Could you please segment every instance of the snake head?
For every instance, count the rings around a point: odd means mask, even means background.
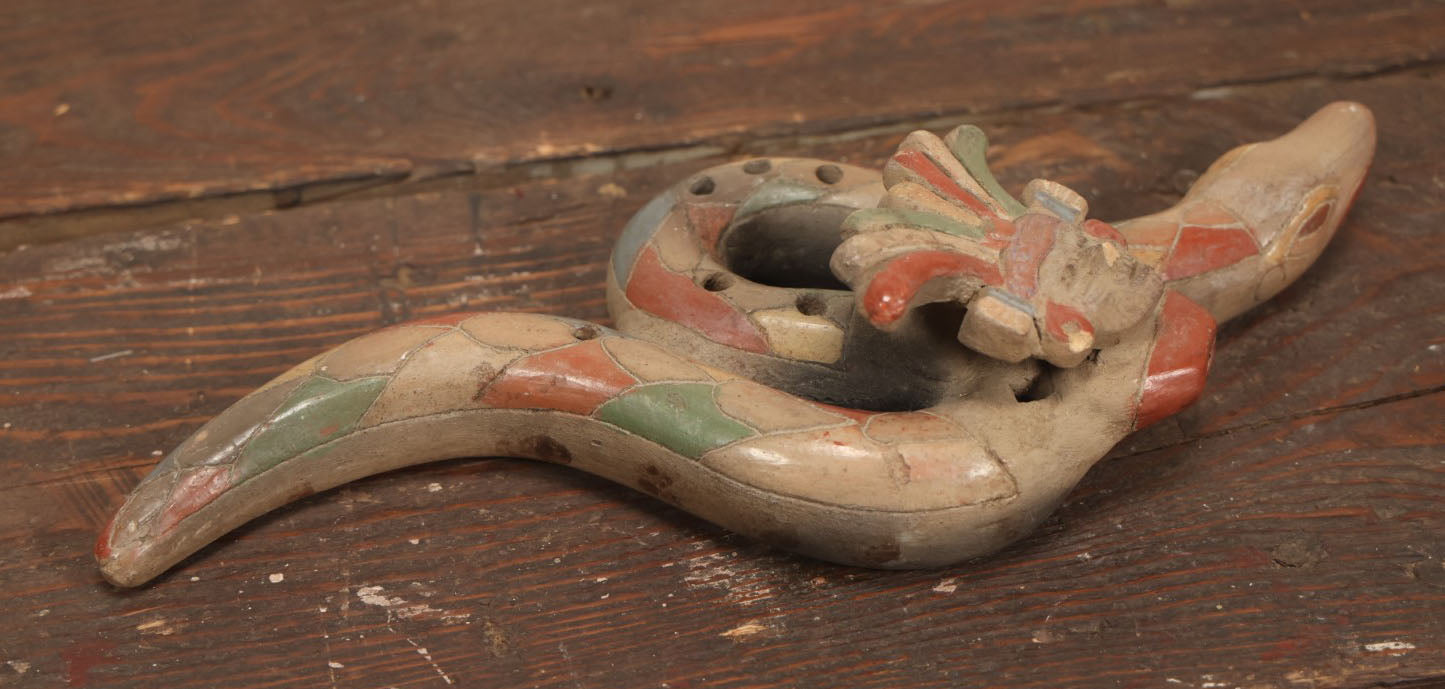
[[[843,222],[844,240],[830,258],[831,271],[854,291],[861,313],[876,327],[886,331],[896,328],[912,310],[923,304],[954,301],[968,307],[957,335],[961,344],[996,359],[1015,363],[1033,357],[1061,367],[1075,367],[1096,350],[1116,344],[1120,335],[1154,312],[1165,287],[1160,274],[1130,255],[1124,237],[1109,224],[1087,218],[1087,202],[1075,192],[1053,181],[1035,180],[1025,187],[1022,203],[1002,189],[983,162],[988,141],[980,129],[965,124],[942,138],[919,130],[906,137],[883,171],[887,192],[878,207],[856,211]]]

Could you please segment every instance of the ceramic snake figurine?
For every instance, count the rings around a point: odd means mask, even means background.
[[[610,261],[606,294],[616,330],[562,317],[512,313],[460,314],[399,325],[351,340],[286,372],[212,419],[175,449],[139,484],[100,536],[95,553],[105,577],[118,586],[139,586],[230,530],[278,506],[365,476],[423,462],[463,456],[517,456],[565,464],[632,486],[736,532],[825,560],[884,569],[941,566],[990,553],[1025,534],[1051,511],[1089,468],[1126,434],[1177,412],[1200,394],[1217,324],[1280,292],[1318,256],[1346,214],[1374,154],[1374,119],[1360,104],[1336,102],[1281,138],[1236,149],[1215,163],[1174,208],[1113,226],[1088,218],[1084,199],[1060,184],[1036,179],[1017,201],[998,185],[984,164],[986,141],[978,128],[960,126],[943,139],[921,131],[908,135],[882,172],[804,159],[751,160],[705,170],[655,198],[625,228]]]

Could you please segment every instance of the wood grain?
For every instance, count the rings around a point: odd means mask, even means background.
[[[1183,686],[1354,686],[1440,676],[1445,582],[1437,533],[1442,522],[1439,435],[1425,430],[1438,416],[1438,401],[1419,398],[1388,406],[1387,414],[1353,411],[1297,420],[1103,464],[1041,532],[986,563],[936,572],[881,573],[835,567],[759,550],[647,499],[588,477],[510,460],[469,460],[385,476],[306,501],[226,540],[153,588],[121,595],[99,583],[69,543],[90,534],[46,535],[27,561],[5,563],[10,607],[26,621],[27,635],[6,643],[7,657],[30,661],[35,682],[55,682],[76,670],[66,654],[93,653],[92,686],[235,686],[442,686],[441,673],[461,686],[711,686],[1016,687]]]
[[[570,0],[463,2],[452,0],[350,0],[326,3],[139,0],[101,5],[77,0],[17,0],[0,10],[0,210],[8,234],[25,241],[182,218],[166,212],[114,217],[78,216],[75,225],[39,222],[37,214],[153,207],[157,203],[264,192],[227,208],[297,203],[305,186],[381,184],[609,152],[734,145],[751,137],[816,134],[936,115],[1092,104],[1184,94],[1219,86],[1322,74],[1359,74],[1436,62],[1445,57],[1445,6],[1416,0],[1305,0],[1287,3],[1106,0],[1035,3],[989,0],[965,3],[828,1],[685,4],[638,0],[580,6]]]
[[[88,553],[97,529],[161,452],[268,377],[330,345],[389,321],[467,309],[517,309],[602,318],[602,273],[613,235],[650,194],[709,161],[487,189],[458,178],[413,195],[330,203],[15,251],[0,260],[0,473],[0,584],[19,633],[0,635],[0,683],[22,686],[191,687],[246,686],[829,687],[1311,687],[1426,686],[1445,677],[1445,477],[1440,426],[1445,370],[1440,322],[1445,297],[1438,113],[1445,109],[1445,73],[1419,70],[1367,79],[1307,81],[1216,91],[1212,98],[988,116],[983,123],[999,144],[993,157],[1010,189],[1039,174],[1077,185],[1103,217],[1133,216],[1172,203],[1183,180],[1234,144],[1278,134],[1328,99],[1356,98],[1381,116],[1379,163],[1336,244],[1297,286],[1227,327],[1204,400],[1177,418],[1132,438],[1094,471],[1041,531],[993,559],[937,572],[884,573],[830,566],[758,548],[640,495],[564,469],[501,459],[465,459],[377,477],[284,508],[210,547],[150,588],[120,593],[101,582]],[[759,143],[769,155],[806,154],[877,165],[900,135],[819,144]]]

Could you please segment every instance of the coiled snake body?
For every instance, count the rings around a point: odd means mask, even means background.
[[[566,464],[642,490],[729,529],[829,561],[883,568],[940,566],[988,553],[1023,535],[1048,514],[1087,469],[1127,433],[1176,412],[1196,397],[1204,382],[1216,324],[1279,292],[1314,260],[1341,222],[1374,152],[1373,119],[1360,105],[1337,102],[1278,140],[1237,148],[1214,165],[1175,208],[1114,226],[1088,219],[1084,200],[1060,185],[1036,180],[1017,202],[999,187],[983,164],[985,142],[979,130],[962,126],[943,139],[918,131],[908,137],[882,172],[802,159],[755,160],[706,170],[656,197],[625,228],[609,265],[608,300],[617,330],[547,314],[461,314],[400,325],[349,341],[290,370],[220,414],[176,448],[135,490],[102,533],[95,549],[104,576],[119,586],[141,585],[229,530],[287,502],[372,474],[423,462],[462,456],[519,456]]]

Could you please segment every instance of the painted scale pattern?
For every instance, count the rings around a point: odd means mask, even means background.
[[[756,471],[738,470],[780,454],[807,454],[809,445],[830,456],[846,445],[851,460],[844,467],[823,462],[773,462],[775,471],[794,475],[758,488],[843,507],[886,509],[901,488],[920,511],[1008,498],[1016,491],[1006,468],[982,447],[962,461],[949,450],[979,442],[960,426],[925,411],[876,413],[838,408],[797,397],[676,356],[652,344],[583,321],[533,314],[465,314],[396,326],[351,341],[284,374],[213,420],[171,453],[135,491],[129,503],[154,507],[110,528],[97,544],[97,558],[111,558],[113,541],[124,540],[132,550],[172,536],[184,520],[283,462],[325,462],[337,439],[376,427],[424,416],[491,409],[555,411],[584,418],[659,445],[702,466],[743,483],[755,481]],[[544,459],[570,464],[573,453],[562,441],[544,436],[528,450]],[[637,488],[657,494],[658,474],[637,476]],[[849,485],[841,493],[833,483],[844,472]],[[307,486],[307,494],[330,486]]]
[[[241,523],[305,495],[390,469],[459,455],[513,455],[567,464],[637,488],[733,530],[831,561],[877,567],[936,567],[992,552],[1031,530],[1123,434],[1169,417],[1196,398],[1205,383],[1217,324],[1281,290],[1311,263],[1337,229],[1367,170],[1374,145],[1373,119],[1361,105],[1335,103],[1278,140],[1241,147],[1216,163],[1174,209],[1114,225],[1088,218],[1085,200],[1059,184],[1036,179],[1016,201],[988,173],[984,133],[966,125],[941,138],[920,131],[908,136],[881,173],[822,161],[792,159],[731,164],[705,171],[654,198],[623,230],[609,266],[608,302],[621,331],[561,317],[527,314],[459,314],[392,327],[351,341],[297,366],[226,410],[177,447],[134,491],[96,542],[104,576],[123,587],[142,584]],[[919,355],[900,333],[917,332],[919,307],[941,300],[966,305],[957,344],[986,358],[955,360],[946,373],[974,386],[911,411],[873,411],[829,405],[759,382],[799,380],[846,386],[850,379],[820,373]],[[728,269],[728,233],[779,209],[840,218],[828,268],[848,289],[778,287],[754,282]],[[1054,364],[1053,393],[1031,400],[1004,381],[1038,368],[1030,359]],[[928,383],[917,373],[899,369],[907,384]]]
[[[851,211],[875,205],[884,191],[874,171],[822,161],[794,159],[768,162],[766,168],[739,168],[735,175],[710,171],[660,195],[639,212],[624,230],[612,258],[613,275],[629,305],[737,349],[791,360],[831,364],[841,359],[846,321],[827,313],[801,313],[797,307],[798,291],[759,284],[731,274],[720,246],[727,230],[762,212],[787,206],[834,207]],[[826,166],[837,175],[818,172]],[[724,285],[712,281],[723,275]]]

